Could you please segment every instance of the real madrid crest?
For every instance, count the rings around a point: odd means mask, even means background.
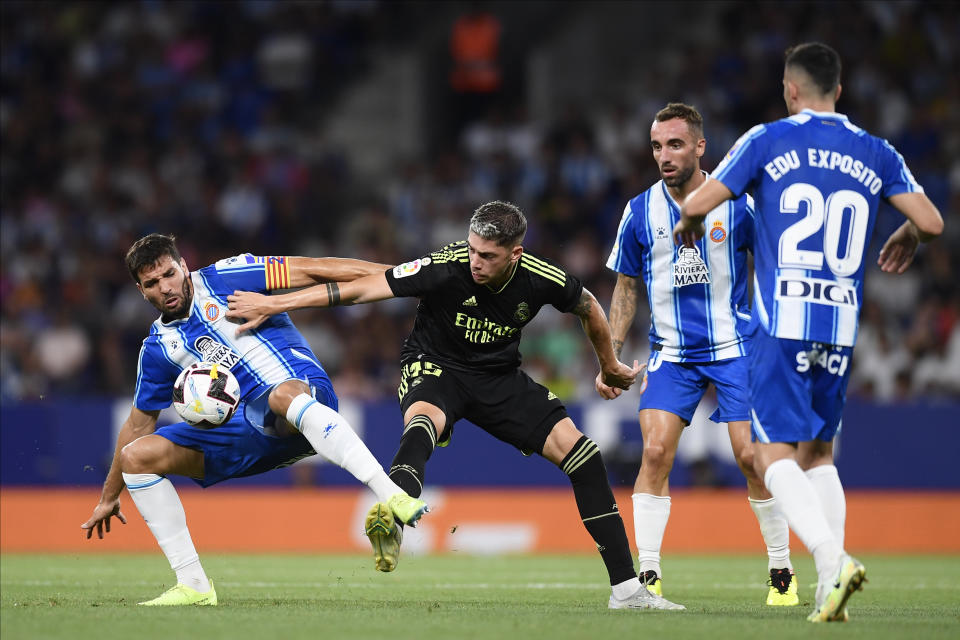
[[[528,304],[524,302],[518,303],[518,305],[514,313],[514,319],[520,322],[525,322],[530,319],[530,309]]]

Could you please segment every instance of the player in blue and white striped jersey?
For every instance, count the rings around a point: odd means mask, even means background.
[[[651,147],[663,179],[627,203],[607,266],[618,273],[609,316],[615,352],[619,355],[636,310],[638,283],[642,278],[649,302],[651,354],[641,389],[639,419],[643,440],[642,459],[633,494],[635,533],[641,574],[653,592],[662,593],[660,551],[671,505],[668,480],[682,431],[688,425],[709,383],[716,387],[719,407],[710,419],[727,424],[734,455],[747,480],[749,504],[757,516],[767,547],[770,576],[769,605],[794,605],[799,603],[789,552],[789,528],[753,468],[746,384],[748,343],[745,334],[749,320],[747,255],[753,243],[753,199],[745,195],[717,206],[707,216],[708,234],[690,247],[674,247],[671,231],[681,215],[679,202],[707,179],[699,164],[705,149],[702,118],[693,106],[673,102],[657,113],[651,128]],[[612,398],[619,394],[597,380],[597,388],[603,397]]]
[[[704,215],[728,199],[750,191],[756,200],[754,327],[749,384],[757,469],[777,500],[792,529],[814,555],[820,579],[814,612],[807,618],[813,622],[847,620],[846,602],[865,580],[864,566],[844,552],[845,497],[833,460],[832,441],[840,426],[862,295],[865,258],[880,199],[888,201],[909,219],[886,242],[877,261],[884,271],[902,272],[910,264],[919,242],[931,240],[942,232],[943,219],[911,174],[899,153],[886,141],[867,134],[834,109],[840,94],[840,58],[832,48],[820,43],[807,43],[787,50],[782,90],[790,117],[751,129],[735,144],[709,181],[684,201],[682,218],[673,231],[679,243],[693,244],[701,234]]]
[[[95,527],[100,538],[114,515],[125,523],[118,499],[124,484],[177,575],[177,584],[159,597],[141,604],[153,606],[218,604],[216,593],[201,565],[186,524],[185,513],[168,474],[187,476],[205,487],[227,479],[265,472],[317,453],[346,469],[392,506],[403,521],[416,521],[426,508],[422,501],[409,497],[389,477],[337,409],[338,402],[328,376],[286,314],[277,315],[254,331],[237,335],[235,322],[226,317],[227,297],[237,289],[271,290],[305,285],[327,280],[351,280],[389,267],[360,261],[329,258],[263,257],[241,254],[191,273],[171,237],[152,233],[133,244],[126,257],[126,264],[144,298],[161,312],[141,348],[133,407],[118,436],[114,457],[98,504],[91,518],[82,525],[90,539]],[[240,384],[242,402],[231,420],[207,430],[183,422],[156,428],[159,412],[170,405],[175,380],[182,369],[203,360],[231,369]]]

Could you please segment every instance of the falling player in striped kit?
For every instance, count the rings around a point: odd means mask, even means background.
[[[787,50],[782,87],[789,117],[752,128],[735,143],[712,177],[684,201],[681,219],[673,230],[676,241],[691,247],[703,233],[703,216],[726,200],[751,192],[756,202],[754,309],[749,382],[756,467],[794,531],[814,556],[819,578],[812,622],[847,620],[846,602],[865,580],[865,567],[844,551],[845,496],[833,460],[833,440],[840,427],[862,296],[865,259],[880,199],[886,200],[909,219],[884,244],[877,262],[885,272],[903,272],[909,265],[919,244],[941,234],[944,220],[909,171],[901,155],[886,141],[872,136],[834,110],[841,93],[839,55],[822,43],[806,43]]]
[[[710,419],[727,423],[735,458],[747,481],[748,501],[757,518],[767,547],[770,578],[767,605],[798,605],[797,582],[790,560],[788,526],[754,470],[746,383],[748,342],[745,333],[749,319],[747,254],[753,242],[753,201],[748,195],[722,204],[708,213],[709,234],[690,247],[675,247],[670,234],[680,215],[679,202],[707,179],[699,164],[705,148],[702,117],[693,106],[673,102],[657,113],[651,127],[651,147],[663,179],[627,203],[607,266],[618,273],[609,316],[615,353],[619,356],[636,311],[640,279],[645,285],[650,308],[650,357],[641,389],[639,419],[643,442],[642,460],[632,498],[641,577],[652,592],[662,594],[661,546],[671,507],[668,479],[683,429],[688,425],[709,383],[715,384],[719,407]],[[606,385],[597,377],[597,391],[606,399],[616,398],[621,392]]]
[[[266,291],[330,280],[350,280],[380,271],[387,266],[345,259],[238,255],[191,273],[170,235],[151,234],[134,243],[126,257],[127,268],[145,299],[161,311],[140,351],[133,407],[119,434],[112,463],[99,502],[89,520],[82,525],[89,539],[95,528],[101,539],[113,516],[125,523],[118,496],[125,485],[177,576],[177,584],[156,598],[139,604],[150,606],[217,605],[217,593],[202,567],[188,530],[184,508],[167,474],[183,475],[206,487],[227,479],[261,473],[317,453],[347,470],[392,508],[394,517],[413,525],[426,509],[424,502],[409,496],[391,480],[337,409],[338,401],[326,372],[286,314],[278,315],[254,331],[237,335],[236,323],[226,318],[226,296],[238,288]],[[243,401],[230,421],[206,430],[183,422],[156,428],[160,411],[170,405],[175,380],[182,369],[201,360],[229,368],[240,384]]]

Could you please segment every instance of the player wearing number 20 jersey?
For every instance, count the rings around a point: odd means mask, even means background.
[[[866,253],[881,197],[909,219],[885,241],[878,262],[885,272],[901,272],[909,266],[919,242],[931,241],[943,231],[942,217],[911,175],[900,155],[886,142],[867,134],[834,110],[840,94],[841,59],[835,50],[822,43],[809,41],[786,51],[782,87],[789,118],[750,129],[733,147],[707,183],[685,199],[674,236],[688,246],[699,233],[702,217],[719,202],[750,190],[755,199],[755,299],[749,375],[752,431],[756,439],[753,462],[792,530],[813,554],[818,574],[815,608],[807,619],[812,622],[846,621],[848,600],[865,582],[866,567],[844,551],[845,495],[833,458],[833,439],[839,427],[856,336]]]
[[[702,233],[702,217],[720,202],[750,190],[755,201],[755,258],[754,315],[749,378],[751,425],[755,439],[754,464],[788,524],[813,555],[818,577],[811,622],[846,621],[848,600],[866,580],[866,568],[844,550],[846,499],[833,458],[833,439],[840,427],[863,290],[864,259],[881,197],[908,218],[885,242],[877,262],[885,272],[902,272],[910,265],[919,243],[931,241],[943,232],[943,218],[909,172],[900,155],[886,142],[867,134],[834,110],[840,94],[840,55],[822,42],[807,42],[788,49],[784,58],[783,99],[790,117],[753,128],[740,138],[714,172],[714,176],[684,200],[673,237],[688,246]]]
[[[851,124],[845,115],[803,110],[787,118],[750,129],[734,146],[712,175],[735,195],[750,191],[755,198],[755,271],[753,321],[755,332],[751,377],[752,429],[761,442],[821,440],[830,441],[839,428],[862,297],[865,252],[872,232],[880,199],[908,192],[922,192],[899,153],[890,144]],[[812,415],[799,399],[812,392]],[[769,386],[770,380],[797,381],[798,385]],[[795,377],[808,371],[814,373],[813,378]]]
[[[734,146],[712,175],[736,195],[753,192],[757,211],[755,246],[755,316],[768,334],[782,338],[816,341],[827,344],[852,347],[856,339],[858,316],[861,304],[865,254],[874,224],[879,200],[904,192],[922,192],[899,153],[886,141],[873,136],[853,124],[841,113],[821,113],[806,109],[796,115],[751,129]]]

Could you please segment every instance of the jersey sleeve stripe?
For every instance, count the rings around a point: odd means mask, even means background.
[[[606,263],[607,268],[620,273],[620,266],[623,259],[623,253],[622,249],[626,233],[633,215],[633,210],[629,201],[625,208],[620,221],[613,246]]]
[[[521,266],[526,269],[548,280],[555,282],[561,286],[565,286],[565,277],[559,277],[549,272],[544,271],[536,266],[521,260]]]
[[[566,274],[563,270],[544,261],[530,254],[525,254],[530,261],[544,270],[544,271],[551,272],[560,277],[565,279]]]
[[[766,132],[766,125],[757,125],[743,136],[732,151],[728,153],[715,170],[711,177],[722,182],[729,170],[746,151],[748,147],[750,147],[754,140],[762,135]]]
[[[885,139],[880,138],[881,144],[893,154],[898,164],[900,177],[906,183],[908,192],[924,193],[924,189],[916,180],[908,168],[902,155]]]
[[[146,348],[146,344],[144,343],[141,348],[137,364],[137,377],[134,392],[134,396],[135,400],[139,396],[141,387],[143,380],[143,361]]]
[[[434,263],[441,264],[452,262],[468,262],[469,260],[468,248],[465,246],[461,246],[454,249],[444,249],[430,254],[430,258]]]

